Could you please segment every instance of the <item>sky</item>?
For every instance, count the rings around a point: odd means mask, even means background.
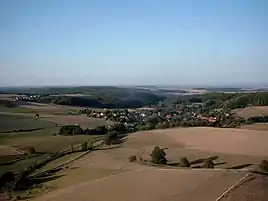
[[[94,85],[218,85],[268,85],[268,0],[262,0],[121,0],[18,0],[0,0],[0,86]]]

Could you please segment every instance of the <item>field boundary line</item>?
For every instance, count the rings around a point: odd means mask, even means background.
[[[69,164],[78,159],[81,158],[87,154],[95,150],[88,150],[84,152],[77,156],[73,158],[58,165],[57,166],[44,171],[31,176],[32,177],[36,177],[41,176],[47,173],[48,172],[55,170],[56,170],[65,166],[68,164]],[[98,145],[93,148],[95,148],[99,146],[100,146],[102,145]],[[96,140],[99,141],[99,140],[100,139]],[[80,144],[79,146],[81,146]],[[55,160],[57,160],[56,158]]]
[[[237,188],[239,187],[248,181],[252,179],[254,179],[253,174],[251,173],[249,173],[247,174],[239,180],[233,185],[230,187],[219,196],[215,201],[219,201],[230,194],[232,192]]]

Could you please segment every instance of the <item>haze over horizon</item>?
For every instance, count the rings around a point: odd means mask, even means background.
[[[220,0],[216,1],[210,0],[199,1],[189,0],[172,0],[168,1],[152,0],[142,1],[106,0],[74,1],[54,0],[26,0],[22,1],[18,0],[1,0],[0,5],[0,24],[1,28],[0,37],[0,86],[15,86],[108,85],[220,85],[228,86],[236,85],[268,85],[267,77],[268,73],[268,1],[264,0]]]

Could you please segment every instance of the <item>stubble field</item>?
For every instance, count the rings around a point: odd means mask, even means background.
[[[57,190],[35,199],[38,201],[49,200],[83,200],[116,201],[120,200],[124,201],[145,200],[157,201],[164,200],[215,200],[225,191],[237,182],[247,174],[247,169],[255,170],[260,160],[267,158],[268,146],[268,133],[261,131],[255,131],[236,129],[196,128],[182,128],[178,129],[172,129],[148,131],[134,133],[129,135],[122,147],[95,151],[70,164],[68,169],[58,173],[59,179],[47,182],[46,185],[51,186],[56,186]],[[140,156],[145,160],[150,160],[150,154],[154,146],[160,146],[166,150],[168,163],[175,164],[179,161],[181,157],[187,157],[192,164],[192,167],[202,164],[204,158],[213,157],[216,169],[212,170],[196,169],[181,169],[175,166],[171,169],[156,167],[135,163],[129,163],[128,158],[132,155]],[[256,177],[256,182],[262,183],[263,178]],[[266,185],[267,181],[263,181],[262,185]],[[230,171],[229,167],[235,169]],[[241,196],[238,191],[237,196]],[[232,201],[232,197],[227,199]],[[259,200],[264,200],[263,197]],[[241,167],[243,171],[239,170]]]

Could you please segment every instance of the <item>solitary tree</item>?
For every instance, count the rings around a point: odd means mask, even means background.
[[[167,159],[165,158],[166,154],[164,150],[157,146],[153,149],[151,156],[152,162],[152,163],[157,164],[167,164]]]
[[[213,169],[214,168],[214,164],[212,159],[208,158],[209,159],[205,159],[204,162],[204,168],[209,168]]]
[[[118,136],[117,132],[113,131],[109,133],[106,135],[106,137],[104,143],[106,145],[110,145],[114,143],[118,140]]]
[[[88,144],[86,140],[81,146],[81,151],[87,151],[88,149]]]
[[[187,158],[186,157],[182,157],[180,161],[180,167],[190,167],[190,164]]]
[[[262,160],[259,166],[262,171],[268,172],[268,161],[266,160]]]

